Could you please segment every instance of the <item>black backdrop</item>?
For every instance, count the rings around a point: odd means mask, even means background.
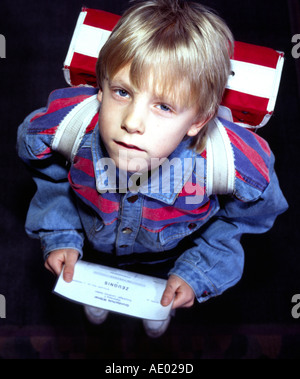
[[[35,109],[45,105],[49,92],[54,89],[66,86],[63,75],[62,67],[81,6],[100,9],[121,14],[130,2],[126,0],[53,0],[42,1],[2,0],[0,11],[0,33],[6,37],[6,59],[0,59],[0,116],[1,140],[0,246],[0,293],[6,297],[7,319],[0,319],[0,337],[11,335],[11,330],[35,330],[42,327],[80,329],[83,334],[89,331],[78,305],[65,302],[51,294],[55,279],[44,269],[38,241],[29,240],[24,231],[24,223],[30,199],[34,192],[34,186],[27,171],[17,157],[15,148],[17,127],[28,113]],[[276,157],[276,168],[283,191],[290,205],[289,210],[278,218],[272,230],[265,235],[245,237],[244,244],[246,257],[244,276],[238,284],[220,297],[201,305],[197,304],[190,310],[180,310],[169,333],[181,333],[181,342],[185,344],[185,355],[193,357],[192,348],[188,343],[189,331],[197,332],[209,327],[212,333],[216,333],[220,325],[230,327],[232,337],[242,325],[249,325],[258,332],[263,324],[271,339],[273,331],[278,337],[278,330],[289,330],[289,343],[279,355],[286,357],[300,357],[300,319],[291,317],[292,296],[300,292],[300,275],[298,231],[299,203],[299,161],[298,157],[299,135],[299,81],[297,84],[297,71],[300,61],[292,57],[292,35],[300,32],[299,1],[247,0],[206,0],[201,2],[216,10],[227,21],[237,40],[270,47],[285,52],[285,64],[274,116],[266,127],[259,131],[260,135],[267,139]],[[106,324],[113,330],[136,320],[127,320],[113,315],[111,323]],[[0,342],[0,357],[18,357],[29,353],[14,347],[11,351],[1,352]],[[119,347],[119,357],[126,357],[125,352]],[[132,337],[134,347],[134,338],[143,333],[139,328],[138,333]],[[131,357],[139,356],[133,347]],[[156,354],[150,348],[149,357]],[[56,352],[53,356],[61,356]]]

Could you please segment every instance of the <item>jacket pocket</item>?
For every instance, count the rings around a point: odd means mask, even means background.
[[[163,250],[167,250],[171,249],[175,247],[185,238],[197,231],[206,221],[201,220],[201,221],[178,223],[180,224],[172,224],[168,226],[159,232],[159,240]]]
[[[219,204],[216,198],[210,202],[210,206],[208,212],[200,219],[195,217],[195,219],[192,218],[183,222],[171,224],[167,226],[161,231],[159,233],[159,239],[162,246],[164,250],[168,250],[173,248],[177,246],[183,239],[189,236],[198,231],[210,219],[218,212],[219,208]],[[199,235],[199,231],[197,234]]]

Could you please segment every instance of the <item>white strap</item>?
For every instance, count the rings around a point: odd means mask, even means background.
[[[206,187],[207,195],[216,194],[231,194],[234,192],[235,176],[234,156],[230,140],[224,127],[216,117],[208,124],[208,133],[206,151],[207,149],[207,178]]]
[[[52,149],[62,154],[67,160],[72,161],[76,154],[83,137],[85,133],[86,128],[88,127],[92,120],[99,110],[100,104],[97,98],[97,94],[86,99],[77,105],[61,122],[58,127],[52,142]]]

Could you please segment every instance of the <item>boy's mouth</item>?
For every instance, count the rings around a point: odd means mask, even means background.
[[[114,141],[116,144],[127,149],[135,150],[140,151],[145,151],[143,150],[138,147],[134,145],[130,145],[123,142],[118,141]]]

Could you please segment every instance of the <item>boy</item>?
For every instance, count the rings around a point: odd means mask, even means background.
[[[150,0],[134,4],[123,16],[100,53],[96,69],[99,89],[80,87],[54,91],[50,96],[47,107],[29,115],[19,129],[18,142],[19,154],[23,160],[36,170],[35,179],[38,189],[29,209],[26,225],[28,235],[41,240],[46,268],[58,276],[64,265],[64,279],[71,282],[76,261],[82,257],[84,245],[96,252],[98,260],[128,267],[143,267],[145,273],[161,275],[161,271],[169,278],[161,302],[166,307],[174,298],[173,309],[193,306],[195,297],[200,303],[218,295],[238,281],[242,275],[244,258],[240,238],[243,233],[261,233],[271,228],[277,216],[288,207],[279,187],[273,167],[273,156],[266,142],[253,133],[225,120],[220,120],[234,155],[234,193],[227,196],[219,196],[207,192],[208,165],[206,161],[206,138],[209,122],[215,118],[230,71],[230,59],[234,42],[230,31],[221,19],[201,5],[174,0]],[[69,165],[58,152],[64,132],[57,128],[72,116],[76,107],[95,103],[102,105],[91,118]],[[179,163],[194,162],[184,167],[184,180],[178,179],[175,167],[169,178],[170,190],[141,191],[141,183],[149,183],[163,164],[175,158]],[[166,329],[171,318],[162,322],[143,321],[148,336],[159,337]],[[106,311],[85,306],[87,317],[95,323],[102,323],[107,315]],[[107,185],[107,162],[113,162],[116,168],[112,187]],[[195,169],[195,160],[202,162],[203,171]],[[124,175],[137,185],[131,187],[129,179],[124,187]]]

